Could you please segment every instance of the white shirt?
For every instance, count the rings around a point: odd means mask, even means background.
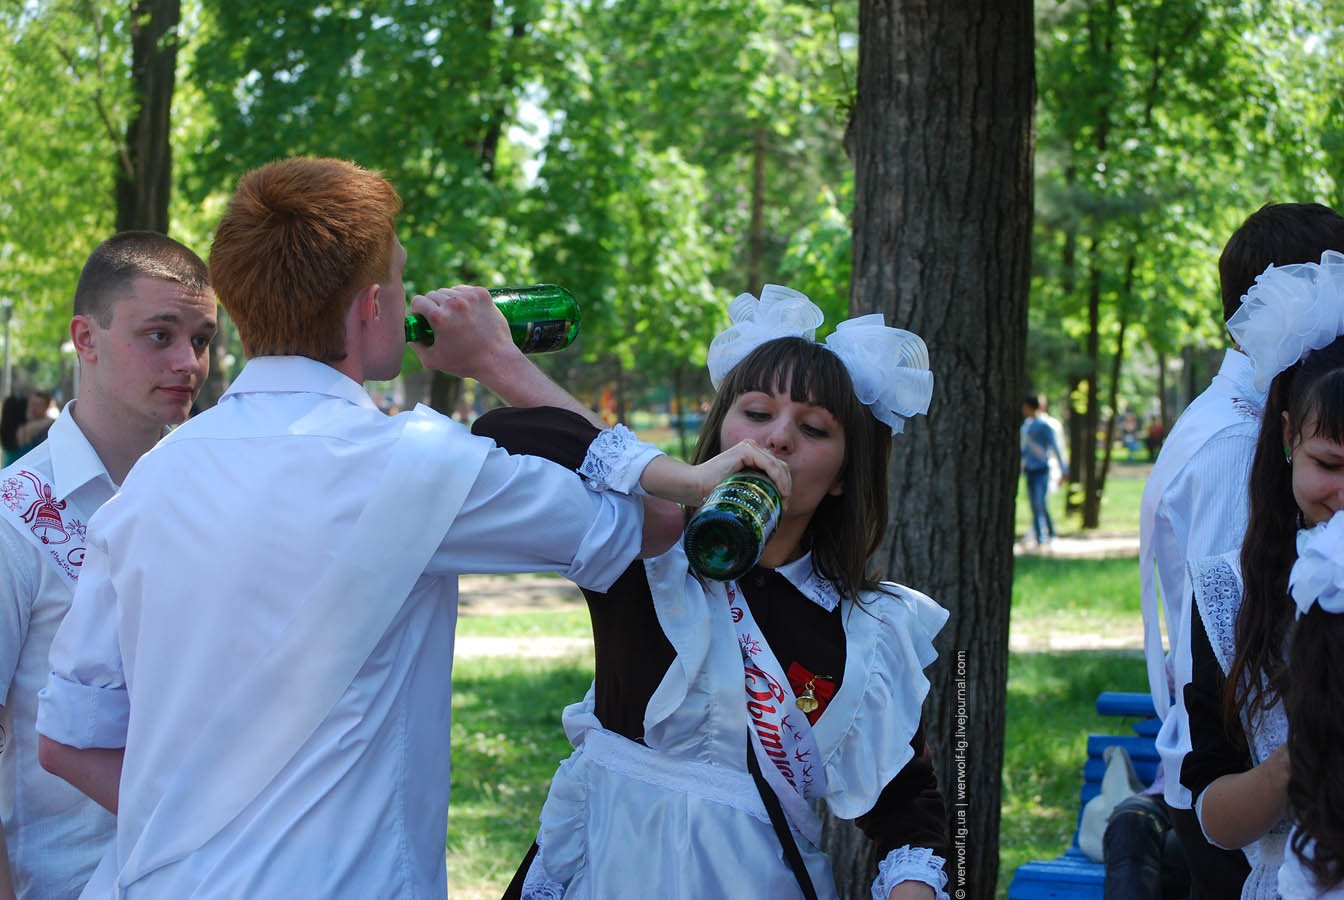
[[[427,409],[387,418],[360,386],[328,366],[298,357],[251,360],[218,406],[185,424],[138,463],[120,492],[94,520],[82,583],[53,649],[37,727],[43,734],[75,747],[125,746],[115,860],[104,860],[85,895],[137,898],[352,897],[443,898],[446,888],[444,852],[449,786],[450,684],[458,573],[558,570],[582,585],[605,590],[639,551],[642,511],[636,499],[588,490],[574,474],[548,461],[509,454]],[[434,450],[412,466],[402,460],[402,432],[428,422]],[[616,488],[629,487],[656,450],[644,445]],[[460,492],[448,501],[425,501],[436,485]],[[387,619],[374,627],[361,624],[383,607]],[[424,543],[418,558],[402,549]]]
[[[47,679],[49,647],[74,593],[70,581],[19,528],[28,528],[19,517],[25,510],[0,508],[0,647],[0,728],[3,732],[3,748],[0,752],[0,808],[17,896],[22,900],[55,900],[77,897],[114,834],[114,817],[65,781],[41,769],[37,760],[37,694]],[[100,459],[79,428],[68,407],[51,427],[46,440],[0,474],[0,486],[28,471],[52,487],[54,496],[66,502],[59,514],[62,525],[74,538],[52,548],[64,552],[82,545],[80,533],[93,513],[116,489]],[[0,500],[14,495],[0,487]]]
[[[1238,350],[1228,350],[1212,384],[1188,406],[1168,435],[1143,491],[1140,514],[1140,557],[1141,599],[1145,628],[1145,654],[1154,704],[1165,722],[1157,744],[1164,753],[1168,802],[1188,809],[1190,800],[1170,764],[1189,749],[1189,736],[1181,732],[1180,717],[1167,716],[1173,689],[1178,703],[1188,677],[1189,661],[1180,659],[1180,633],[1188,613],[1190,589],[1187,579],[1187,563],[1239,548],[1248,522],[1248,478],[1266,395],[1254,387],[1251,361]],[[1172,652],[1169,659],[1163,645],[1163,623]]]

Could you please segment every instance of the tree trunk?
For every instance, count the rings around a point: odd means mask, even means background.
[[[1097,456],[1099,417],[1098,403],[1100,306],[1102,272],[1096,260],[1097,243],[1094,239],[1089,252],[1091,262],[1088,295],[1088,329],[1085,354],[1087,369],[1085,379],[1086,406],[1083,418],[1082,457],[1076,463],[1081,466],[1083,490],[1082,525],[1083,529],[1097,529],[1099,522],[1101,493]]]
[[[1099,497],[1103,495],[1112,461],[1116,426],[1119,416],[1119,387],[1126,350],[1125,342],[1129,317],[1130,299],[1134,284],[1134,276],[1137,260],[1132,251],[1127,261],[1121,295],[1118,306],[1119,324],[1112,361],[1108,389],[1108,406],[1110,410],[1106,427],[1101,470],[1097,493]]]
[[[861,0],[859,84],[855,116],[854,313],[883,312],[889,323],[918,332],[928,344],[936,382],[931,410],[894,441],[890,488],[893,517],[879,562],[887,575],[929,593],[952,612],[938,640],[940,660],[931,667],[926,719],[950,818],[949,890],[955,899],[994,897],[997,876],[1008,632],[1021,397],[1025,391],[1024,367],[1032,205],[1033,18],[1029,0]],[[867,897],[873,869],[857,855],[840,848],[833,853],[842,897]],[[831,835],[828,850],[843,843]]]
[[[135,0],[131,10],[133,113],[127,127],[124,163],[118,170],[116,189],[117,214],[116,223],[118,231],[136,229],[167,233],[170,224],[168,214],[171,185],[170,113],[174,86],[177,49],[177,29],[180,19],[180,0]]]
[[[750,293],[757,293],[761,287],[761,272],[763,264],[764,244],[765,171],[767,148],[767,133],[763,127],[757,127],[753,133],[753,176],[750,221],[748,272],[747,283],[743,290]]]

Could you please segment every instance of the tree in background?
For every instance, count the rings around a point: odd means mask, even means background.
[[[864,0],[860,5],[859,90],[854,122],[855,184],[853,313],[881,312],[893,323],[922,334],[929,347],[936,385],[932,407],[893,447],[890,530],[885,555],[888,575],[925,591],[950,610],[926,708],[939,772],[953,824],[952,887],[964,887],[969,897],[993,897],[997,875],[1002,757],[1019,409],[1023,377],[1032,208],[1033,23],[1031,2]],[[840,876],[845,897],[866,897],[870,867],[861,863]]]
[[[146,230],[169,233],[169,206],[172,183],[172,157],[170,143],[170,125],[176,70],[178,39],[177,31],[181,15],[180,0],[136,0],[132,7],[129,27],[132,49],[131,80],[131,109],[123,140],[118,142],[119,167],[116,182],[117,230]]]
[[[1227,234],[1250,212],[1270,199],[1323,199],[1320,114],[1327,94],[1317,97],[1307,85],[1322,83],[1322,70],[1304,46],[1315,38],[1301,24],[1315,18],[1299,3],[1294,10],[1208,0],[1083,0],[1041,5],[1037,53],[1041,87],[1035,280],[1032,309],[1032,385],[1071,398],[1071,478],[1080,483],[1082,525],[1095,529],[1123,402],[1119,389],[1135,346],[1146,345],[1155,354],[1161,407],[1165,409],[1167,361],[1193,347],[1223,345],[1215,262]]]

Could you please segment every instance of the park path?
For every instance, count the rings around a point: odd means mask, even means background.
[[[583,606],[582,594],[571,583],[553,574],[503,576],[471,575],[460,578],[460,613],[461,617],[494,616],[559,609],[577,609]],[[519,637],[458,635],[455,653],[456,658],[509,657],[550,658],[593,655],[592,637],[527,636]],[[1142,625],[1136,615],[1132,628],[1108,628],[1105,634],[1038,627],[1010,632],[1010,649],[1015,652],[1047,652],[1108,649],[1141,650],[1143,643]],[[1020,544],[1014,547],[1015,555],[1037,554],[1062,558],[1101,558],[1137,556],[1138,535],[1114,534],[1058,538],[1048,549],[1028,549]]]

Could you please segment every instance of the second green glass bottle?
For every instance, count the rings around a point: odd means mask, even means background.
[[[508,321],[513,342],[525,353],[543,353],[562,349],[572,343],[579,331],[580,311],[576,299],[565,288],[552,284],[537,284],[526,286],[508,286],[488,289],[495,303]],[[425,316],[411,314],[406,317],[405,331],[406,341],[433,345],[434,334]]]

